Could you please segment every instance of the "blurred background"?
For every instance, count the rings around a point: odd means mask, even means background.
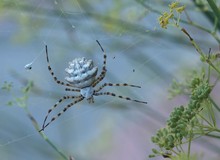
[[[27,110],[35,119],[40,127],[48,111],[63,95],[76,95],[77,93],[65,92],[65,87],[55,83],[48,70],[45,53],[45,45],[47,43],[51,66],[59,80],[64,81],[65,73],[69,61],[77,57],[85,57],[92,60],[99,68],[99,74],[103,63],[103,55],[95,40],[99,40],[107,55],[107,73],[105,78],[100,84],[105,82],[118,83],[140,84],[141,88],[121,87],[106,87],[104,90],[148,102],[147,105],[128,101],[108,96],[101,96],[95,97],[95,104],[90,104],[86,101],[82,101],[71,108],[47,127],[44,133],[57,148],[68,157],[72,156],[76,160],[146,160],[155,146],[151,141],[151,136],[155,134],[157,130],[164,126],[169,115],[174,107],[187,104],[188,97],[178,97],[172,100],[168,100],[168,89],[173,79],[184,80],[184,74],[191,69],[198,69],[200,64],[199,56],[189,42],[187,37],[178,30],[171,27],[166,30],[160,28],[157,20],[160,14],[167,9],[168,4],[172,1],[157,0],[153,1],[147,0],[143,1],[135,0],[119,0],[108,1],[94,0],[90,1],[86,0],[0,0],[0,49],[1,54],[0,62],[1,68],[0,85],[11,84],[11,91],[0,90],[0,159],[9,160],[21,160],[26,159],[39,160],[59,160],[64,159],[40,135],[27,114]],[[218,44],[210,35],[187,24],[183,24],[200,45],[204,51],[218,51]],[[219,156],[219,144],[209,139],[202,138],[193,143],[193,151],[213,159]],[[197,7],[192,1],[181,1],[186,5],[190,19],[205,27],[213,26],[208,19]],[[33,88],[25,101],[25,107],[18,103],[18,98],[22,99],[23,95],[22,88],[27,85],[29,80],[33,82]],[[53,116],[63,109],[72,100],[66,100],[57,107],[50,115]],[[24,65],[32,63],[32,69],[25,69]],[[161,156],[153,159],[163,159]]]

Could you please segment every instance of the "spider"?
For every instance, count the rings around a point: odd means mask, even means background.
[[[103,65],[102,70],[99,76],[96,77],[98,69],[96,66],[93,66],[93,62],[92,60],[88,60],[83,57],[84,58],[77,58],[75,59],[71,62],[69,62],[69,67],[64,70],[67,72],[67,77],[65,77],[66,82],[68,83],[58,80],[53,71],[50,65],[48,54],[48,52],[47,45],[45,45],[47,64],[48,64],[48,69],[55,82],[60,85],[66,86],[65,91],[79,92],[80,94],[76,96],[64,96],[59,99],[53,106],[51,109],[49,109],[43,123],[42,128],[40,131],[42,131],[50,124],[65,112],[71,107],[86,98],[89,103],[94,103],[94,96],[98,96],[105,95],[117,97],[123,99],[130,101],[147,104],[147,102],[137,100],[126,97],[110,92],[100,92],[104,87],[109,86],[127,86],[132,87],[141,88],[140,86],[124,83],[105,83],[95,89],[95,86],[104,79],[107,71],[106,68],[106,62],[107,56],[103,48],[99,42],[100,41],[96,40],[103,53]],[[67,99],[71,99],[75,100],[73,101],[66,106],[65,106],[63,110],[59,112],[56,116],[52,117],[50,121],[47,124],[46,122],[50,113],[63,101]]]

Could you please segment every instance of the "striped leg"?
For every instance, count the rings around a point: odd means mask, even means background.
[[[119,95],[114,94],[116,93],[106,92],[101,92],[99,93],[94,93],[94,96],[106,95],[116,97],[130,101],[134,101],[135,102],[147,104],[147,102],[143,101],[141,101],[129,98],[130,97],[126,97]]]
[[[79,99],[74,101],[70,103],[60,112],[55,116],[51,118],[50,123],[49,121],[46,125],[45,124],[39,132],[43,131],[46,127],[60,116],[65,112],[71,107],[75,104],[83,100],[85,98],[82,96],[81,95]]]
[[[131,87],[142,88],[139,86],[125,83],[118,83],[114,84],[110,83],[104,83],[104,84],[99,87],[99,88],[94,91],[97,92],[98,92],[102,89],[107,86],[127,86]]]
[[[80,89],[75,89],[69,88],[65,88],[65,91],[71,91],[80,92]]]
[[[48,52],[47,45],[45,45],[46,52],[46,56],[48,65],[48,69],[53,78],[57,84],[63,85],[66,86],[73,86],[69,84],[61,81],[56,78],[58,77],[55,76],[53,71],[50,65],[49,61]]]
[[[80,98],[81,96],[82,95],[78,96],[63,96],[63,97],[59,99],[60,100],[56,102],[54,106],[50,109],[49,109],[47,114],[44,120],[43,125],[41,130],[43,130],[45,128],[45,124],[47,119],[49,115],[52,111],[53,110],[59,105],[57,104],[59,104],[64,100],[69,99]]]
[[[106,69],[106,62],[107,56],[104,50],[98,40],[96,40],[96,41],[100,47],[103,53],[103,58],[104,58],[102,70],[101,74],[98,76],[96,80],[92,85],[94,87],[101,81],[102,81],[105,76],[107,70]]]

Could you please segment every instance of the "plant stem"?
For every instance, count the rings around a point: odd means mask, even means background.
[[[220,112],[220,108],[210,96],[209,99],[215,108]]]
[[[218,19],[218,22],[220,22],[220,12],[218,8],[213,0],[207,0],[207,1],[209,4],[215,15]]]
[[[219,43],[220,43],[220,39],[219,38],[216,34],[216,32],[211,31],[211,30],[204,27],[198,24],[193,22],[193,21],[188,18],[188,21],[180,19],[180,23],[181,22],[185,24],[191,25],[210,34],[212,35],[215,40]],[[161,11],[153,8],[147,4],[145,3],[143,2],[145,1],[139,0],[135,0],[136,2],[140,4],[148,10],[157,14],[161,15]],[[189,17],[188,14],[187,17]]]
[[[191,43],[199,54],[200,54],[201,57],[206,60],[206,61],[214,70],[220,74],[220,70],[214,66],[214,65],[210,60],[206,58],[200,47],[198,46],[194,40],[184,28],[181,28],[181,31],[189,37],[187,38],[189,38]]]
[[[209,125],[213,127],[213,125],[204,117],[200,114],[198,113],[197,115],[201,118]]]
[[[216,128],[216,120],[214,112],[212,103],[209,101],[209,104],[207,104],[208,114],[210,118],[210,121],[211,119],[213,124]]]
[[[170,150],[177,155],[178,155],[180,154],[173,149]]]
[[[192,139],[192,128],[190,131],[190,135],[188,145],[188,150],[187,154],[188,160],[189,160],[190,156],[190,152]]]
[[[220,139],[220,136],[211,134],[206,134],[206,136],[214,138],[216,138]]]
[[[48,138],[43,132],[39,132],[39,133],[44,140],[59,154],[64,160],[69,160],[69,158],[63,153],[62,152],[62,151],[57,148]],[[29,111],[27,107],[24,108],[33,125],[38,132],[40,129],[40,128],[37,122],[30,112]]]
[[[69,160],[68,156],[67,158],[66,155],[59,150],[47,137],[44,133],[40,132],[42,133],[40,133],[41,135],[44,139],[56,152],[62,157],[64,158],[62,159]]]

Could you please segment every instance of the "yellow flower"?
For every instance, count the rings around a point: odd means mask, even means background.
[[[166,29],[168,24],[169,24],[169,18],[170,20],[173,16],[173,13],[170,13],[164,12],[162,16],[160,16],[158,20],[159,20],[159,23],[161,27]]]
[[[171,2],[173,3],[169,4],[169,7],[171,10],[178,7],[179,3],[180,2]]]
[[[181,13],[183,13],[181,12],[185,10],[185,6],[183,6],[175,8],[176,12]]]

